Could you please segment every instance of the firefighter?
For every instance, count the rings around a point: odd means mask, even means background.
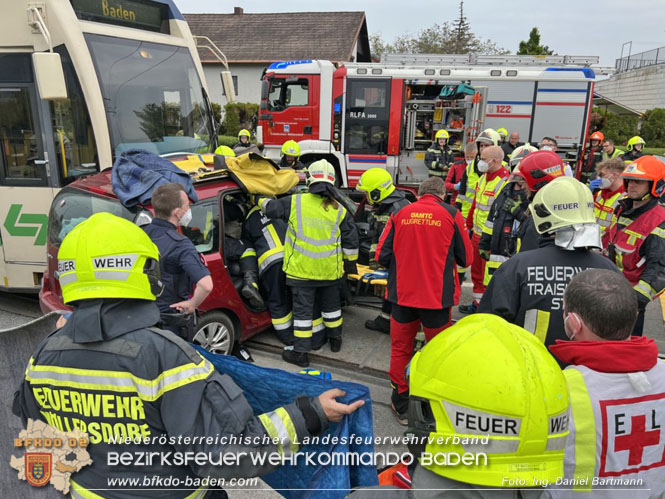
[[[565,446],[564,477],[568,484],[577,483],[583,484],[577,495],[593,497],[665,497],[665,465],[662,448],[663,442],[662,425],[665,412],[665,363],[658,360],[658,348],[654,340],[646,337],[631,337],[637,312],[635,294],[630,285],[620,274],[604,270],[590,269],[575,275],[571,280],[564,294],[565,335],[572,341],[560,341],[550,347],[551,352],[564,363],[572,364],[563,371],[571,398],[570,434]],[[621,476],[626,482],[636,484],[634,492],[627,487],[622,492],[612,491],[617,485],[596,483],[597,469],[622,470]],[[556,489],[548,489],[554,499],[570,497],[570,492]]]
[[[94,465],[85,467],[70,481],[73,498],[101,497],[91,491],[103,489],[105,497],[128,497],[125,490],[109,490],[109,484],[118,479],[142,480],[146,476],[169,478],[183,483],[198,476],[223,478],[256,476],[275,470],[275,465],[258,463],[252,460],[266,453],[276,452],[285,457],[298,450],[298,441],[326,430],[329,421],[337,421],[362,405],[362,401],[347,405],[337,403],[334,398],[343,394],[340,390],[326,391],[318,397],[300,397],[294,402],[269,412],[255,416],[243,393],[228,375],[222,375],[189,344],[172,333],[155,327],[159,320],[159,311],[154,302],[161,291],[158,250],[144,231],[128,220],[104,212],[95,214],[75,227],[64,239],[58,253],[63,302],[74,306],[73,315],[64,327],[50,335],[33,354],[25,371],[25,378],[14,397],[13,411],[26,426],[29,419],[45,421],[65,429],[84,427],[92,444],[87,448]],[[118,445],[109,440],[115,437],[124,437],[141,442],[140,450],[152,455],[171,455],[177,452],[197,454],[236,455],[238,466],[215,466],[195,460],[166,467],[157,459],[140,466],[108,466],[108,452],[118,450]],[[205,486],[194,492],[171,487],[157,491],[139,487],[130,493],[136,497],[204,497]],[[217,443],[201,436],[221,436]],[[283,439],[278,446],[271,437],[276,435]]]
[[[507,182],[510,173],[502,164],[504,153],[500,147],[494,145],[483,149],[481,153],[481,159],[478,164],[479,170],[482,174],[478,182],[474,200],[466,220],[468,229],[472,232],[472,243],[474,250],[474,255],[471,270],[471,276],[473,284],[473,302],[467,305],[460,305],[458,311],[469,314],[475,313],[485,288],[484,284],[485,260],[479,255],[479,244],[483,232],[491,234],[491,230],[485,225],[493,202]]]
[[[231,147],[223,145],[221,145],[215,150],[215,154],[227,157],[235,157],[236,155],[234,151]]]
[[[552,345],[558,339],[566,339],[564,332],[562,299],[565,288],[573,275],[588,268],[598,268],[618,271],[614,264],[591,249],[600,248],[600,231],[593,212],[593,198],[590,190],[576,179],[563,175],[551,181],[536,193],[529,207],[538,234],[547,234],[539,249],[519,253],[500,266],[491,279],[477,311],[498,315],[510,322],[525,328],[547,345]]]
[[[467,165],[461,180],[455,205],[461,211],[462,215],[466,220],[475,196],[477,183],[482,173],[478,169],[478,163],[480,160],[480,155],[485,148],[499,143],[499,136],[495,130],[491,129],[487,129],[482,131],[476,139],[477,153],[473,162]]]
[[[528,196],[528,203],[532,200],[535,194],[542,188],[555,178],[564,175],[564,165],[560,157],[555,153],[551,151],[541,150],[529,154],[520,164],[519,170],[513,174],[523,177],[526,183]],[[526,210],[525,208],[526,217],[521,223],[517,233],[518,243],[518,252],[528,251],[539,247],[542,238],[536,230],[530,211]],[[511,205],[510,209],[514,209]]]
[[[356,188],[361,191],[365,192],[367,201],[376,209],[369,214],[370,233],[372,237],[370,249],[370,267],[375,260],[376,247],[384,228],[390,217],[409,204],[403,191],[395,189],[391,175],[384,168],[371,168],[363,173]],[[390,323],[391,303],[384,298],[382,302],[382,310],[378,316],[365,322],[365,327],[371,330],[379,331],[388,334],[390,333]]]
[[[294,346],[283,350],[282,357],[285,361],[304,367],[309,365],[308,353],[312,348],[312,330],[316,310],[320,310],[331,352],[340,352],[342,344],[342,316],[340,299],[339,282],[344,273],[357,273],[358,243],[357,229],[350,214],[335,199],[335,169],[327,160],[321,159],[309,166],[307,183],[310,191],[278,199],[258,198],[256,203],[270,219],[281,219],[288,222],[285,244],[283,267],[293,298]]]
[[[155,213],[155,218],[143,229],[158,248],[161,256],[160,262],[162,281],[164,285],[164,292],[155,300],[162,318],[162,326],[190,342],[194,335],[196,310],[213,289],[213,282],[208,270],[191,240],[176,230],[178,226],[186,227],[192,221],[192,214],[189,201],[182,185],[178,183],[168,183],[158,187],[153,191],[151,200]]]
[[[377,248],[377,261],[389,270],[387,299],[392,303],[390,331],[391,337],[391,356],[389,372],[392,388],[392,409],[400,424],[406,425],[408,405],[408,387],[405,377],[405,369],[413,352],[413,342],[422,323],[427,342],[451,324],[451,307],[458,303],[460,291],[455,264],[466,268],[470,263],[473,255],[464,220],[458,210],[443,202],[445,185],[442,179],[433,177],[422,182],[419,188],[419,199],[391,216],[384,230]]]
[[[517,174],[521,160],[529,154],[538,150],[527,144],[516,149],[510,162],[515,174],[510,176],[508,184],[499,193],[491,207],[485,225],[487,230],[483,231],[478,245],[480,257],[486,260],[483,285],[487,285],[493,273],[500,265],[517,252],[517,235],[520,225],[526,218],[526,213],[528,205],[528,187],[524,177]]]
[[[500,140],[498,145],[501,147],[506,143],[508,136],[508,130],[505,128],[499,128],[496,130],[500,137]]]
[[[282,145],[281,152],[281,159],[279,165],[280,168],[290,168],[298,171],[305,170],[306,166],[299,160],[300,154],[300,148],[297,142],[293,140],[288,140]]]
[[[455,205],[461,183],[462,177],[467,166],[473,162],[477,154],[477,147],[475,143],[471,142],[464,147],[464,159],[455,161],[451,166],[446,177],[445,183],[447,195],[447,202],[452,205]]]
[[[241,153],[245,149],[251,146],[250,140],[251,138],[251,134],[249,130],[245,129],[241,129],[238,134],[238,141],[232,148],[236,154]]]
[[[413,436],[409,443],[410,454],[418,457],[412,476],[413,497],[441,498],[508,499],[542,496],[542,485],[552,484],[563,474],[564,442],[568,434],[567,421],[570,402],[565,379],[556,362],[541,343],[523,329],[493,315],[478,314],[463,319],[427,344],[412,359],[408,373],[410,394],[409,431]],[[488,437],[486,445],[476,447],[478,451],[491,453],[485,465],[453,466],[430,457],[454,455],[465,451],[474,452],[458,441],[469,437]]]
[[[626,154],[621,150],[616,148],[613,141],[609,139],[605,139],[603,142],[603,151],[602,160],[604,161]]]
[[[590,180],[595,179],[596,165],[600,160],[602,158],[601,145],[604,139],[604,133],[597,131],[590,135],[590,146],[585,151],[581,165],[579,180],[583,183],[588,184]]]
[[[292,301],[290,292],[286,284],[286,276],[282,268],[284,253],[284,242],[288,224],[282,220],[268,218],[257,206],[253,206],[249,211],[242,225],[241,239],[248,242],[256,253],[258,269],[258,279],[262,296],[266,298],[265,302],[269,311],[274,332],[279,340],[285,345],[293,345],[293,334]],[[322,319],[318,319],[317,324],[313,324],[313,333],[315,329],[323,331]]]
[[[444,178],[454,160],[454,155],[448,144],[449,139],[449,135],[447,131],[442,129],[437,131],[435,135],[435,140],[426,151],[425,157],[425,161],[430,177],[437,176]]]
[[[589,183],[589,187],[593,190],[599,189],[595,194],[594,211],[597,222],[600,226],[601,230],[601,238],[606,230],[611,224],[616,222],[615,210],[620,200],[625,198],[625,193],[624,184],[621,174],[625,168],[625,164],[620,158],[616,158],[600,162],[596,167],[597,177]]]
[[[645,141],[641,137],[637,136],[634,136],[628,140],[627,145],[627,152],[622,155],[622,158],[627,164],[632,162],[640,157],[644,155],[643,149],[646,145]]]
[[[653,156],[642,156],[627,166],[621,174],[626,192],[626,197],[620,201],[615,213],[616,221],[606,231],[603,238],[604,251],[623,273],[634,288],[637,295],[639,312],[634,334],[641,335],[643,327],[646,305],[665,290],[665,207],[659,204],[658,200],[665,190],[665,164]]]
[[[557,140],[551,137],[544,137],[541,141],[539,145],[539,149],[542,150],[553,151],[551,152],[557,153],[558,148],[558,144]],[[563,161],[564,171],[566,176],[574,176],[573,171],[569,163]]]

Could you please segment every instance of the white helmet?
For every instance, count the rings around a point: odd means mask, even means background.
[[[314,162],[308,167],[307,185],[309,186],[318,182],[326,182],[333,185],[335,184],[335,169],[326,159],[321,159]]]

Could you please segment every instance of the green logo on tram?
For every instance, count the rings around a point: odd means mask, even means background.
[[[22,204],[12,204],[8,212],[4,223],[4,227],[11,236],[18,237],[36,237],[34,241],[34,246],[44,246],[46,242],[48,215],[40,214],[21,213],[23,206]]]

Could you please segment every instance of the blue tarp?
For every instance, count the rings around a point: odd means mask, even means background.
[[[198,198],[189,174],[179,168],[171,162],[151,152],[136,149],[124,152],[116,158],[112,171],[112,186],[114,192],[123,205],[130,207],[140,204],[148,204],[155,188],[166,183],[179,183],[184,186],[186,194],[193,202],[197,202]]]
[[[265,368],[241,361],[231,356],[212,354],[197,346],[200,352],[222,373],[229,375],[244,392],[256,416],[292,402],[300,395],[316,396],[329,389],[338,388],[346,392],[345,396],[337,400],[347,404],[360,399],[365,400],[365,405],[338,423],[332,423],[327,431],[322,436],[347,437],[347,443],[308,445],[301,448],[301,452],[374,453],[374,443],[367,443],[373,436],[373,421],[369,388],[360,384],[323,379],[305,374],[290,373],[276,369]],[[339,466],[308,465],[302,458],[294,465],[282,466],[270,474],[260,477],[268,484],[289,499],[309,498],[336,499],[345,497],[351,488],[379,485],[375,466],[357,466],[353,467]],[[348,436],[362,438],[362,444],[348,443]]]

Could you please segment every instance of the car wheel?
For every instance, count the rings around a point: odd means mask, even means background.
[[[236,339],[235,325],[228,315],[220,311],[213,311],[206,314],[202,317],[197,325],[197,330],[192,342],[199,345],[211,353],[228,355],[232,352]]]

